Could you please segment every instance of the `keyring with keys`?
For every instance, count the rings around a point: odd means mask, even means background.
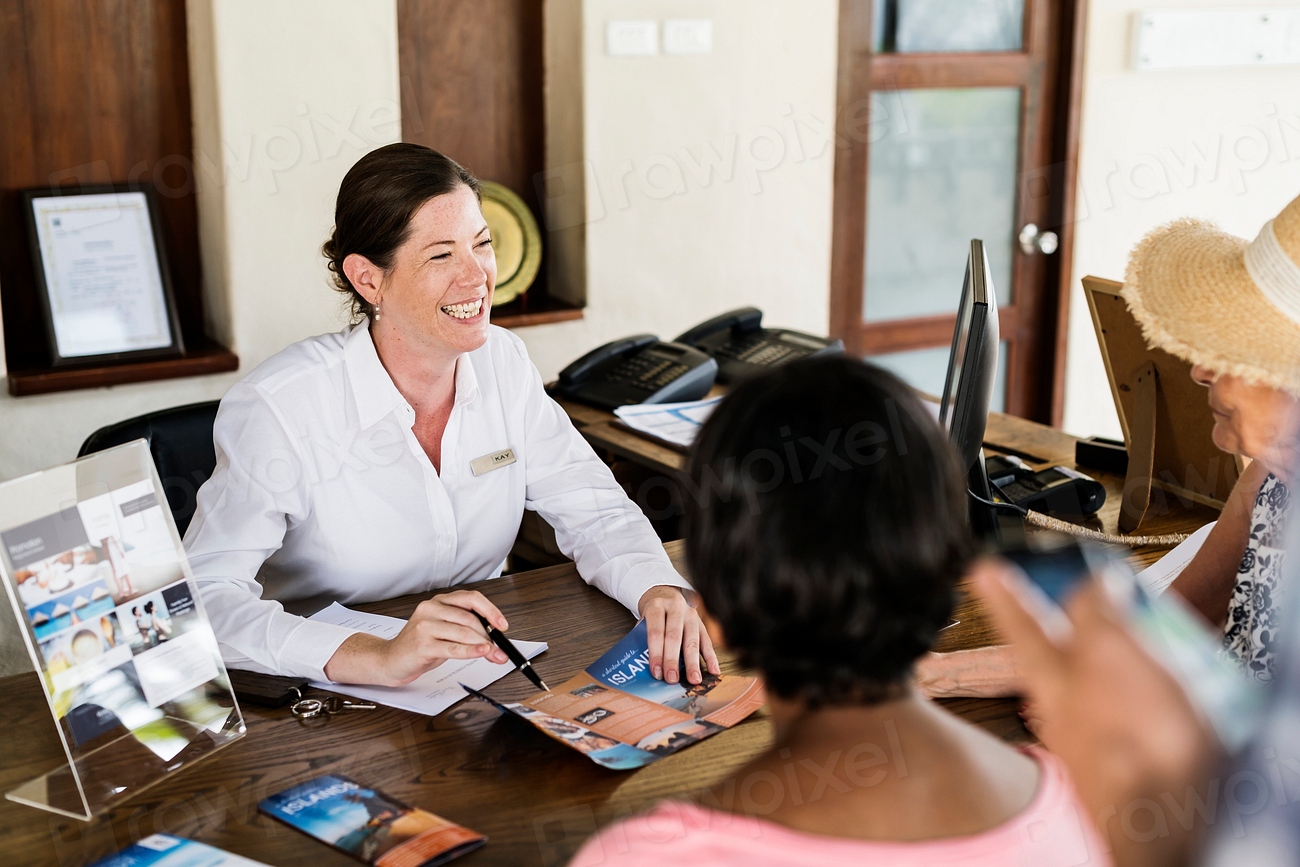
[[[300,698],[291,705],[290,709],[292,714],[300,720],[305,720],[323,716],[327,717],[353,710],[373,710],[378,706],[372,703],[347,701],[337,696],[330,696],[324,699],[306,698]]]

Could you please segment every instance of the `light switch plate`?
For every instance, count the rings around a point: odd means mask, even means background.
[[[710,54],[712,49],[713,25],[712,19],[669,19],[664,21],[663,28],[664,50],[666,54]]]
[[[658,54],[658,23],[652,20],[616,20],[607,22],[606,35],[607,55],[615,57],[653,56]]]

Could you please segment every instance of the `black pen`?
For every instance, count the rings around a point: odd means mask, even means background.
[[[550,692],[549,688],[533,668],[528,660],[506,636],[490,624],[488,620],[477,612],[473,612],[482,624],[492,642],[506,654],[509,659],[531,682],[544,691]]]

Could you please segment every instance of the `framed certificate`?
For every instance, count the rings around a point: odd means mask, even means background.
[[[35,276],[54,366],[181,355],[184,350],[153,190],[132,189],[125,186],[81,187],[75,194],[57,190],[27,190],[19,193],[29,230]]]

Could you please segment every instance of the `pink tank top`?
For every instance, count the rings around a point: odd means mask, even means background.
[[[682,802],[661,802],[652,811],[612,825],[587,842],[569,867],[662,867],[667,864],[712,867],[742,864],[746,867],[794,867],[800,864],[821,867],[931,867],[948,864],[977,867],[1108,867],[1113,863],[1072,787],[1061,761],[1041,749],[1027,750],[1040,766],[1040,782],[1034,798],[1025,810],[998,826],[975,835],[916,842],[872,841],[831,837],[797,831],[761,819],[710,810]]]

